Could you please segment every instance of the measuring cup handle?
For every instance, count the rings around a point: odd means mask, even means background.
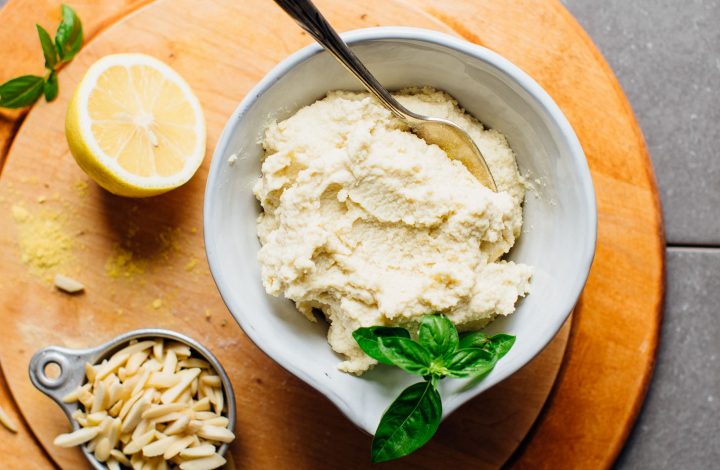
[[[84,365],[90,359],[91,353],[87,351],[79,351],[55,346],[51,346],[38,351],[32,358],[29,365],[29,376],[35,387],[58,403],[63,405],[62,398],[83,383],[85,374]],[[46,367],[52,364],[58,365],[60,371],[57,377],[48,377]]]

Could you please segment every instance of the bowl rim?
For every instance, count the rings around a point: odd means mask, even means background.
[[[515,370],[502,370],[492,376],[492,382],[484,387],[480,384],[473,388],[474,393],[464,394],[451,401],[444,401],[443,419],[467,401],[501,382],[521,369],[542,352],[559,331],[573,310],[585,286],[595,254],[597,235],[597,209],[594,188],[587,161],[581,145],[571,125],[556,103],[544,89],[524,71],[494,51],[454,36],[432,30],[412,27],[388,26],[358,29],[339,34],[349,45],[382,40],[405,40],[423,42],[443,47],[484,62],[516,83],[535,101],[557,129],[571,156],[573,171],[579,180],[583,199],[582,204],[589,228],[587,237],[583,241],[582,258],[578,260],[579,272],[585,274],[571,279],[570,293],[562,307],[563,315],[558,316],[545,337],[538,339],[539,346],[535,352],[520,360]],[[349,404],[336,391],[292,365],[285,363],[273,347],[262,347],[264,343],[243,315],[236,315],[223,293],[233,288],[223,278],[217,259],[221,255],[208,235],[212,230],[208,215],[211,211],[211,194],[218,183],[221,166],[224,162],[223,156],[227,151],[236,124],[255,102],[281,78],[298,65],[321,53],[328,53],[317,43],[312,43],[291,54],[275,66],[246,94],[227,121],[213,153],[204,196],[203,211],[203,231],[206,253],[211,274],[221,296],[232,316],[252,342],[262,351],[283,368],[317,390],[327,398],[356,425],[371,434],[372,430],[366,428],[356,419],[357,415]]]

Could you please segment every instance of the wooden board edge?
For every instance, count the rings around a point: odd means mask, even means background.
[[[621,440],[615,443],[611,454],[612,462],[615,462],[623,449],[641,411],[651,383],[658,351],[665,300],[666,276],[666,244],[662,206],[656,176],[647,144],[633,109],[616,75],[598,47],[576,18],[571,13],[559,0],[553,0],[556,9],[587,47],[603,70],[609,83],[611,83],[618,99],[631,119],[632,131],[641,148],[646,176],[652,196],[656,221],[655,231],[659,240],[657,256],[660,262],[661,280],[655,307],[655,318],[653,336],[654,340],[646,353],[647,362],[643,375],[642,384],[632,406],[632,410],[623,427],[623,434]],[[571,330],[567,354],[571,353],[574,335]],[[560,378],[563,373],[564,366],[557,377]]]

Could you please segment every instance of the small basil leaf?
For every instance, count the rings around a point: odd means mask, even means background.
[[[377,326],[360,328],[354,331],[352,335],[355,340],[363,351],[369,356],[385,364],[392,365],[393,363],[383,355],[379,348],[378,341],[378,337],[391,337],[395,336],[399,337],[410,338],[409,332],[402,328],[398,328]]]
[[[459,341],[458,334],[455,327],[449,319],[443,315],[427,315],[422,318],[419,328],[418,335],[419,342],[430,352],[433,357],[440,357],[452,352],[457,348]]]
[[[43,27],[36,23],[36,26],[44,57],[45,59],[45,67],[52,70],[56,65],[58,60],[58,56],[56,48],[49,34]]]
[[[501,358],[511,349],[514,344],[516,337],[511,335],[503,334],[497,334],[490,338],[490,343],[491,345],[489,349],[494,353],[496,361]]]
[[[459,341],[459,349],[478,348],[483,348],[489,341],[489,339],[485,333],[477,331],[463,335]]]
[[[25,75],[8,81],[0,85],[0,107],[13,108],[19,108],[31,105],[42,95],[45,81],[43,77],[32,75]]]
[[[390,406],[386,411],[381,420],[372,443],[372,463],[378,463],[402,457],[411,453],[427,443],[437,430],[442,414],[442,405],[440,396],[431,382],[421,382],[406,388]]]
[[[43,89],[46,101],[51,102],[57,97],[59,89],[58,78],[57,73],[53,70],[48,77],[45,83]]]
[[[428,374],[431,361],[431,356],[425,347],[408,338],[400,337],[379,337],[378,342],[380,352],[394,365],[412,374],[423,376]]]
[[[63,4],[61,7],[62,20],[57,29],[55,37],[55,43],[59,56],[62,61],[70,61],[80,49],[82,45],[83,37],[83,31],[81,22],[73,9],[68,6]]]
[[[448,371],[448,376],[458,378],[480,375],[490,371],[495,366],[496,360],[492,353],[478,348],[471,348],[467,349],[460,349],[456,351],[446,359],[445,365]]]

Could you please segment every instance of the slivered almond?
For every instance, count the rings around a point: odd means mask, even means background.
[[[201,377],[200,382],[204,384],[205,385],[215,388],[219,388],[222,384],[221,379],[219,376],[215,375],[205,375]]]
[[[167,345],[165,349],[174,351],[177,356],[181,356],[186,358],[191,355],[191,351],[189,346],[177,342],[173,342]]]
[[[168,414],[183,410],[187,408],[186,404],[174,403],[164,404],[153,405],[147,410],[143,413],[142,418],[147,419],[159,418]]]
[[[104,421],[107,416],[107,412],[105,411],[98,411],[87,415],[86,418],[88,422],[91,425],[100,425]]]
[[[161,455],[165,453],[170,447],[174,443],[180,439],[179,437],[175,436],[169,436],[165,437],[143,447],[142,451],[144,456],[149,457],[153,457]]]
[[[85,369],[86,376],[89,383],[95,381],[96,379],[96,373],[95,368],[91,364],[86,362],[84,367]]]
[[[129,467],[130,465],[130,460],[123,453],[116,449],[112,449],[110,454],[112,458],[116,460],[121,464]]]
[[[105,462],[109,457],[111,448],[109,439],[106,437],[102,437],[98,442],[95,447],[94,454],[97,459],[101,462]]]
[[[160,372],[153,372],[150,377],[148,381],[147,386],[158,388],[170,388],[175,385],[180,381],[180,377],[177,376],[177,374],[167,374]]]
[[[223,391],[217,388],[213,390],[215,390],[215,397],[216,399],[214,407],[216,414],[220,415],[223,413],[224,405],[224,395]]]
[[[176,372],[177,362],[178,364],[176,352],[172,349],[168,351],[165,357],[163,364],[162,372],[171,374]]]
[[[91,413],[95,413],[101,411],[103,408],[103,402],[104,404],[106,390],[103,382],[96,380],[94,388],[95,392],[91,408]]]
[[[184,431],[188,426],[190,422],[190,417],[187,415],[183,415],[172,423],[172,424],[165,428],[164,433],[168,435],[172,435],[179,434]],[[210,424],[216,424],[215,422]]]
[[[213,455],[208,457],[204,457],[187,461],[180,464],[180,470],[211,470],[220,467],[226,463],[226,459],[218,454]]]
[[[186,369],[193,368],[212,369],[211,365],[206,361],[201,359],[195,358],[189,358],[183,360],[179,362],[179,366]]]
[[[228,443],[233,441],[235,437],[233,433],[229,430],[225,428],[214,426],[203,425],[201,429],[197,432],[198,436],[209,440],[221,442]]]
[[[143,448],[154,440],[156,436],[156,430],[151,430],[137,438],[132,440],[125,446],[123,450],[124,454],[134,454],[141,451]]]
[[[129,357],[129,353],[116,353],[107,364],[102,365],[101,368],[96,371],[96,380],[101,380],[111,373],[115,371],[126,362]]]
[[[125,433],[131,431],[140,422],[142,414],[150,405],[147,399],[143,397],[134,404],[131,408],[127,415],[123,420],[123,423],[121,428],[121,432]]]
[[[194,411],[205,411],[210,409],[210,402],[208,397],[205,397],[198,401],[193,404],[191,409]]]
[[[210,456],[216,453],[216,447],[210,444],[204,444],[194,447],[187,448],[181,451],[179,455],[183,458],[192,458],[205,457]]]
[[[129,358],[124,372],[128,375],[132,375],[136,373],[139,368],[145,361],[148,357],[150,353],[150,350],[143,350],[132,354]]]
[[[173,458],[190,445],[194,442],[193,436],[184,436],[186,437],[179,438],[170,445],[166,450],[163,455],[164,459],[168,460]]]
[[[72,447],[80,445],[92,440],[97,436],[100,430],[99,426],[93,426],[91,427],[84,427],[73,432],[57,436],[54,441],[54,445],[61,447]]]
[[[127,354],[129,356],[137,352],[153,347],[156,341],[150,340],[146,340],[139,342],[133,343],[118,351],[115,355],[123,355]]]
[[[195,369],[184,370],[176,374],[178,375],[182,375],[180,382],[162,394],[161,399],[161,403],[169,403],[174,402],[183,391],[191,382],[202,371],[196,367]]]
[[[205,420],[204,423],[205,425],[216,426],[220,427],[227,428],[229,424],[229,419],[223,416],[216,416],[216,417]]]
[[[63,397],[62,400],[65,403],[72,403],[78,401],[80,396],[82,392],[89,392],[91,386],[91,382],[77,388]]]
[[[164,357],[164,341],[162,340],[158,340],[154,342],[153,349],[153,354],[154,358],[158,361],[162,361]]]
[[[74,294],[82,292],[86,287],[80,282],[74,279],[60,274],[56,274],[54,278],[54,286],[58,289],[67,293]]]

